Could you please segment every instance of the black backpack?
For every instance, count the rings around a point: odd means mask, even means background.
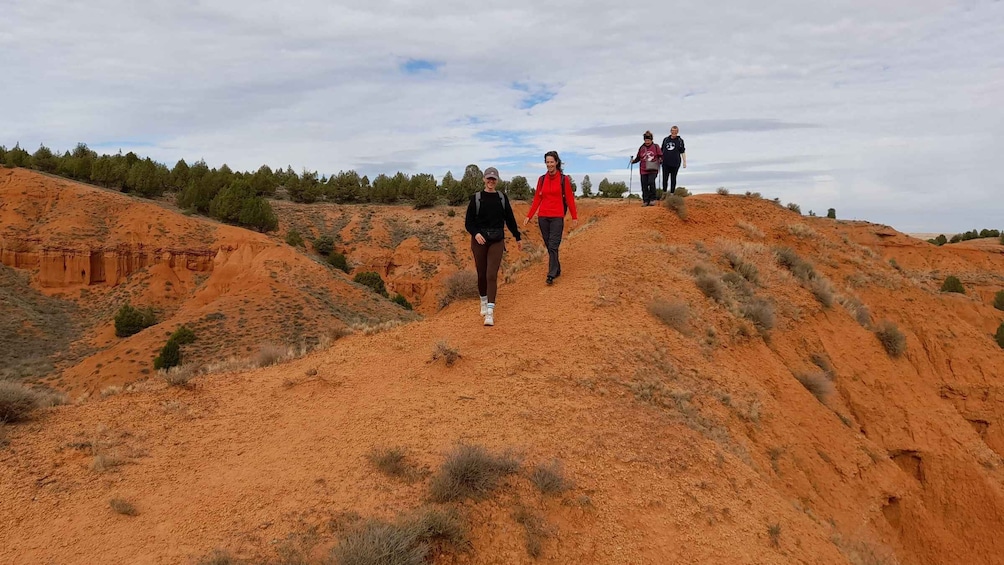
[[[480,216],[481,200],[481,195],[482,191],[478,191],[475,195],[476,212],[476,216]],[[507,199],[504,193],[500,191],[496,192],[500,195],[503,211],[504,212],[506,208],[507,204]]]
[[[568,213],[568,206],[566,193],[565,188],[565,175],[559,172],[560,188],[561,195],[564,208],[564,213]],[[542,188],[544,180],[546,175],[541,175],[538,180],[536,191],[538,194]]]

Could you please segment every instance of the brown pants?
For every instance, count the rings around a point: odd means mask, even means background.
[[[488,302],[494,304],[497,291],[497,278],[504,250],[504,240],[492,243],[480,244],[479,245],[472,235],[471,242],[471,249],[474,257],[478,279],[478,286],[479,296],[488,296]]]

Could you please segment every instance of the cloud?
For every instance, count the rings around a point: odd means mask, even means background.
[[[1004,149],[1004,73],[999,54],[1004,52],[1004,2],[965,1],[961,3],[846,0],[823,4],[783,0],[755,6],[735,0],[714,0],[689,8],[668,25],[644,26],[651,7],[596,0],[557,0],[548,7],[561,18],[542,17],[538,2],[474,3],[446,0],[433,4],[303,0],[277,8],[265,0],[129,4],[108,0],[74,4],[49,0],[8,0],[0,26],[0,76],[4,76],[4,116],[0,123],[0,145],[70,149],[78,142],[131,150],[169,164],[181,158],[252,170],[263,163],[329,173],[351,168],[375,172],[462,172],[467,163],[504,163],[503,174],[540,175],[542,153],[555,148],[567,159],[570,175],[628,181],[626,157],[635,152],[646,129],[661,137],[676,123],[687,142],[688,166],[680,181],[702,191],[724,184],[802,203],[803,209],[833,206],[882,223],[946,223],[958,230],[999,222],[993,203],[1001,188],[997,164]]]

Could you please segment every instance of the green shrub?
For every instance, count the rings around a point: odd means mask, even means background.
[[[186,326],[181,326],[171,335],[169,339],[175,341],[180,345],[192,344],[196,339],[195,333],[191,329]]]
[[[324,235],[314,240],[313,244],[316,252],[321,255],[326,256],[333,252],[334,248],[334,241],[330,236]]]
[[[1001,348],[1004,348],[1004,321],[999,326],[995,335],[995,339],[998,344]]]
[[[787,204],[787,208],[791,211],[796,213],[801,214],[801,212],[800,205],[792,202]]]
[[[120,308],[115,317],[115,333],[117,337],[129,337],[156,323],[155,315],[152,308],[137,309],[128,304]]]
[[[39,393],[24,385],[8,381],[0,381],[0,423],[12,423],[27,420],[32,412],[39,408],[41,398]]]
[[[836,219],[836,212],[834,208],[829,208],[827,212],[827,216],[826,217],[830,219]]]
[[[177,366],[181,363],[181,359],[180,344],[170,338],[154,361],[154,370],[168,369]]]
[[[400,294],[396,294],[392,300],[395,303],[401,306],[407,310],[413,310],[413,306],[404,296]]]
[[[993,306],[999,310],[1004,311],[1004,290],[996,292],[994,299]]]
[[[700,290],[708,297],[719,302],[724,302],[726,291],[725,285],[719,278],[707,273],[703,273],[695,277],[695,283]]]
[[[726,187],[722,186],[716,189],[716,193],[719,195],[728,195],[730,194],[729,190]]]
[[[774,327],[776,318],[773,304],[766,300],[761,298],[756,298],[750,302],[743,304],[741,308],[741,313],[743,317],[751,321],[761,334],[765,336]]]
[[[305,243],[300,233],[296,229],[292,229],[287,232],[285,240],[288,245],[295,247],[304,247]]]
[[[965,294],[965,290],[960,280],[953,275],[949,275],[942,284],[941,288],[941,292],[948,292]]]
[[[344,254],[337,252],[332,252],[328,255],[327,262],[333,267],[343,271],[348,274],[351,270]]]
[[[886,319],[878,324],[874,332],[889,355],[893,357],[898,357],[905,351],[906,345],[906,340],[905,336],[898,328],[895,324]]]
[[[354,282],[361,284],[368,287],[381,296],[388,297],[388,293],[384,282],[382,278],[378,273],[370,271],[366,271],[357,274],[354,278]]]
[[[688,189],[682,186],[680,186],[676,188],[675,193],[677,195],[684,198],[688,197],[692,194],[688,191]]]
[[[450,209],[449,211],[448,209],[447,216],[450,217],[455,217],[456,215],[456,211],[452,209]]]

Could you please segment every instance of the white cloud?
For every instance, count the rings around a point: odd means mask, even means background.
[[[67,149],[82,141],[109,151],[133,149],[172,165],[179,157],[251,170],[262,163],[331,172],[352,167],[372,174],[400,166],[412,172],[460,172],[468,162],[504,164],[503,174],[539,175],[544,150],[561,150],[573,175],[627,180],[626,157],[636,149],[645,128],[663,137],[674,122],[687,142],[689,168],[680,174],[681,183],[699,189],[755,190],[822,211],[829,207],[905,229],[967,229],[1001,222],[993,197],[1003,187],[995,168],[1002,152],[1004,81],[1004,3],[987,1],[916,1],[807,3],[790,0],[755,5],[723,0],[693,5],[628,5],[612,2],[380,2],[130,2],[99,0],[88,3],[6,0],[0,25],[0,74],[4,79],[4,118],[0,123],[0,144]],[[435,64],[419,72],[406,72],[424,60]]]

